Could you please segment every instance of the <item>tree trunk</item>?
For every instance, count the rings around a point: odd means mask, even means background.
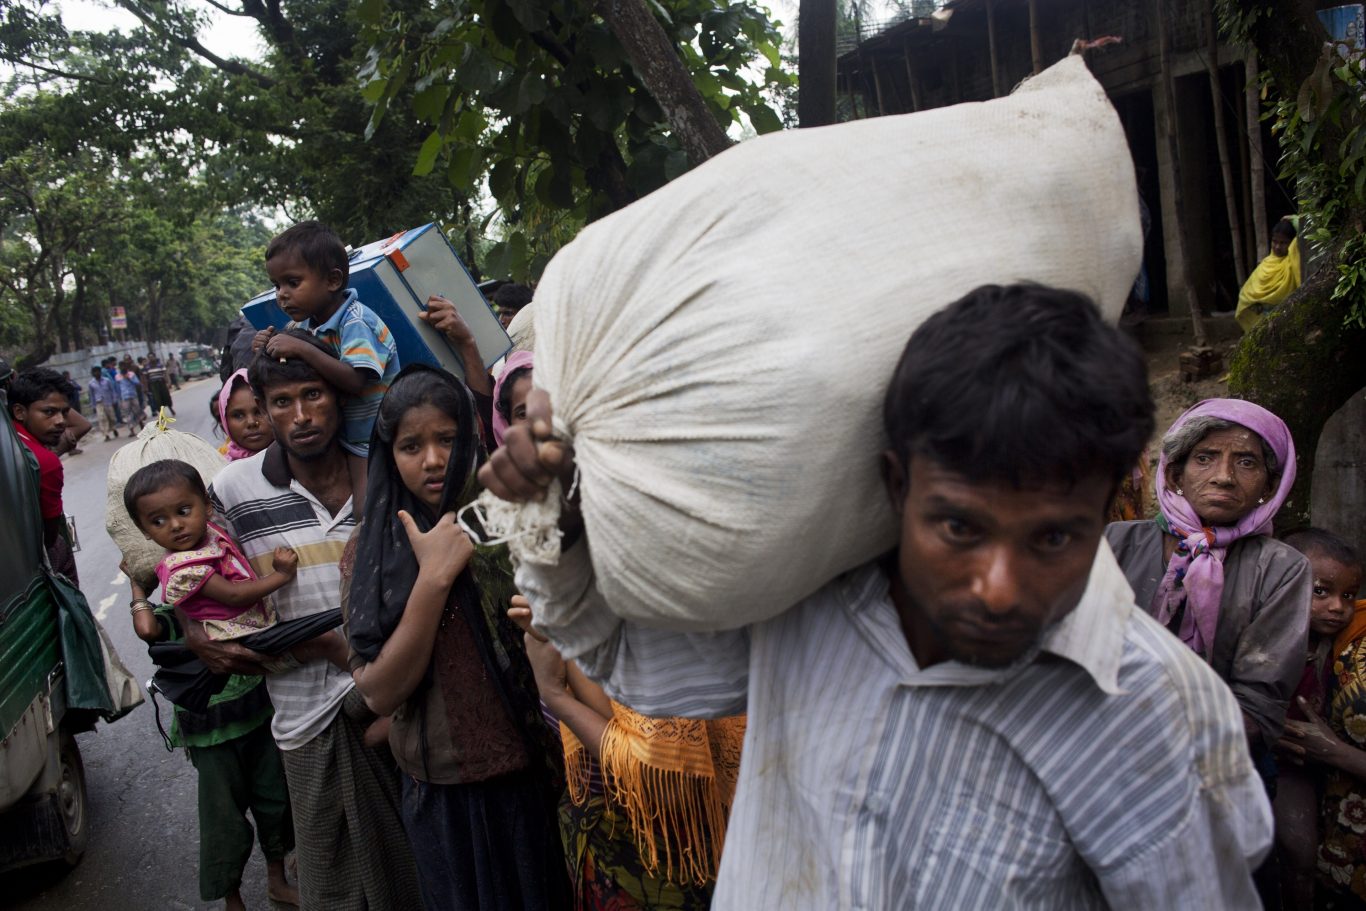
[[[1218,60],[1219,33],[1215,23],[1213,0],[1205,0],[1204,21],[1207,34],[1208,48],[1205,61],[1209,77],[1213,114],[1213,124],[1224,190],[1225,208],[1232,241],[1236,273],[1240,282],[1248,275],[1243,246],[1242,228],[1239,218],[1237,206],[1238,195],[1232,169],[1228,147],[1225,116]]]
[[[732,144],[692,81],[673,43],[642,0],[601,0],[596,9],[625,50],[638,77],[662,109],[673,133],[678,139],[693,166],[723,151]]]
[[[1178,242],[1181,249],[1181,279],[1189,304],[1195,346],[1204,347],[1207,343],[1200,305],[1190,273],[1189,245],[1184,214],[1183,174],[1180,161],[1174,81],[1168,49],[1167,23],[1162,0],[1154,0],[1153,6],[1155,23],[1158,39],[1161,76],[1166,117],[1165,131],[1171,170],[1174,207],[1174,219],[1177,229]]]
[[[1259,258],[1269,253],[1269,240],[1266,213],[1265,179],[1261,124],[1261,115],[1257,57],[1254,49],[1249,52],[1245,65],[1245,102],[1248,122],[1249,174],[1251,201],[1251,217],[1255,240],[1255,257]]]
[[[837,0],[801,0],[798,15],[798,115],[800,128],[826,125],[835,123],[837,69],[836,38]]]
[[[1044,67],[1041,43],[1041,27],[1039,21],[1037,0],[1027,0],[1029,26],[1032,70],[1035,75],[1041,73]]]
[[[144,331],[143,336],[145,341],[150,345],[159,341],[160,333],[161,313],[163,302],[162,291],[159,280],[153,280],[148,282],[146,286],[147,296],[147,308],[145,321],[143,327]]]
[[[1002,87],[999,61],[998,38],[996,24],[994,0],[986,0],[986,8],[988,47],[993,97],[1000,97],[1004,94]]]

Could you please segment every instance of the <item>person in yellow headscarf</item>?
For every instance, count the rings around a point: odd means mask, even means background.
[[[1259,263],[1240,290],[1235,317],[1245,332],[1249,332],[1272,310],[1300,286],[1301,280],[1301,257],[1297,238],[1298,215],[1280,220],[1273,228],[1270,254]]]

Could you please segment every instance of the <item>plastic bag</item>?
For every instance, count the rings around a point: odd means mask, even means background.
[[[160,546],[147,539],[124,507],[123,490],[128,478],[141,467],[163,459],[177,459],[188,463],[197,469],[207,487],[227,461],[212,444],[195,435],[169,429],[164,417],[143,428],[134,441],[118,450],[111,459],[107,475],[106,530],[120,550],[135,579],[149,592],[154,591],[159,583],[154,570],[165,552]]]

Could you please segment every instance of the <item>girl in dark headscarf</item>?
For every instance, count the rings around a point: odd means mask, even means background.
[[[561,782],[559,750],[541,719],[535,684],[518,629],[505,617],[514,585],[504,549],[476,549],[454,521],[454,513],[478,494],[475,476],[483,457],[469,393],[452,375],[423,365],[405,367],[382,401],[372,437],[365,514],[341,561],[354,679],[370,707],[379,715],[393,715],[388,742],[403,773],[402,815],[418,865],[426,909],[557,909],[569,907],[568,882],[555,816]]]

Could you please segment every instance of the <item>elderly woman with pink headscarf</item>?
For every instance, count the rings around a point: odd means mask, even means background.
[[[1303,672],[1306,655],[1312,575],[1305,556],[1271,537],[1272,520],[1290,492],[1295,476],[1295,454],[1290,432],[1282,420],[1262,407],[1238,399],[1209,399],[1185,411],[1164,435],[1156,485],[1160,514],[1158,519],[1115,523],[1105,533],[1139,603],[1204,658],[1230,686],[1242,709],[1254,757],[1269,779],[1268,752],[1281,736],[1289,701]]]

